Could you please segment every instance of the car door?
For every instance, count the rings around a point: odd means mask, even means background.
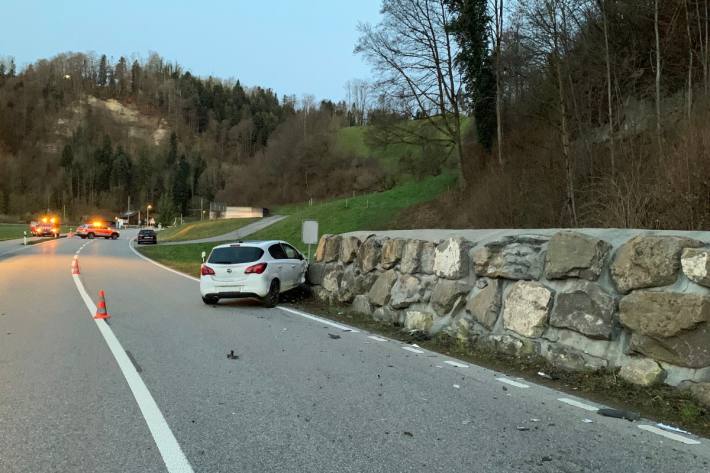
[[[288,270],[287,257],[283,249],[280,244],[276,243],[269,246],[268,251],[273,260],[267,264],[272,265],[275,277],[279,278],[281,290],[288,290],[291,286],[291,277]]]
[[[305,276],[307,264],[303,256],[300,252],[290,245],[283,242],[281,245],[287,258],[285,263],[288,267],[290,283],[290,287],[296,287],[305,282]]]

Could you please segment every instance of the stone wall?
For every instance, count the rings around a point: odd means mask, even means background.
[[[537,354],[566,370],[593,370],[620,367],[620,375],[632,383],[647,385],[663,382],[670,384],[710,382],[710,233],[680,233],[604,230],[570,231],[539,230],[528,233],[500,231],[428,231],[390,232],[386,234],[323,235],[308,273],[317,298],[327,302],[350,305],[353,310],[379,320],[433,336],[443,332],[466,344],[482,344],[505,353]]]

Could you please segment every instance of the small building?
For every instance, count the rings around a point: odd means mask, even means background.
[[[234,206],[216,205],[212,204],[210,207],[209,219],[224,219],[247,218],[260,218],[268,216],[269,210],[265,208],[253,207],[244,207]]]

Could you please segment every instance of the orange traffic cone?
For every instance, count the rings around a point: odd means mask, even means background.
[[[99,301],[97,305],[97,311],[93,319],[106,319],[111,318],[107,311],[106,303],[105,298],[105,294],[103,290],[99,290]]]
[[[80,272],[78,260],[76,258],[72,260],[72,275],[78,275],[81,273]]]

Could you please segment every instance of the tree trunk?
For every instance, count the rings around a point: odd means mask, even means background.
[[[502,73],[501,64],[501,43],[503,28],[503,0],[496,0],[496,75],[496,111],[497,133],[497,152],[499,164],[502,168],[504,164],[503,155],[503,142],[502,119],[502,92],[501,77]]]
[[[663,155],[662,138],[661,113],[661,93],[660,89],[661,79],[660,37],[659,28],[659,0],[655,0],[654,11],[654,27],[655,35],[656,57],[655,95],[656,109],[656,130],[658,146],[659,158],[661,160]]]
[[[687,97],[687,117],[689,121],[692,115],[693,85],[692,81],[693,63],[693,56],[692,41],[690,25],[690,20],[688,4],[689,0],[685,0],[686,27],[688,40],[688,77],[687,88],[688,86]]]
[[[610,157],[611,175],[612,181],[615,180],[616,165],[615,160],[614,126],[613,117],[612,89],[611,78],[611,73],[610,54],[608,36],[608,20],[606,8],[606,0],[600,0],[600,6],[602,10],[603,26],[605,49],[606,72],[607,86],[608,116],[609,139]]]

